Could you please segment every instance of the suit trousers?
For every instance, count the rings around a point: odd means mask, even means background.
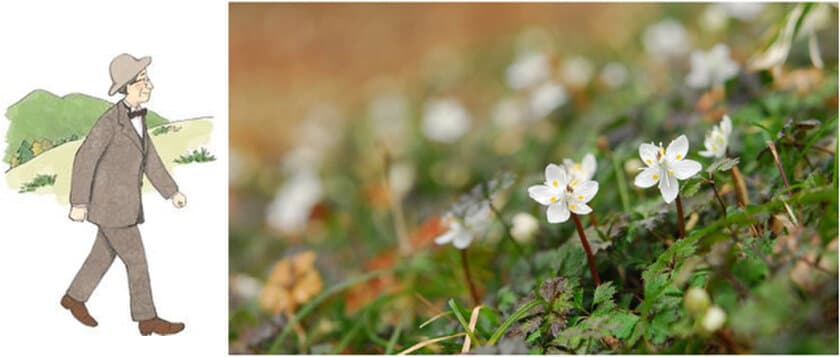
[[[113,228],[99,226],[98,233],[90,253],[75,277],[67,291],[68,296],[85,303],[117,256],[121,259],[126,268],[129,286],[131,314],[133,321],[147,320],[157,316],[152,297],[147,262],[141,237],[137,225],[125,227]]]

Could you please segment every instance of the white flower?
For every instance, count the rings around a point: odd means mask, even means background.
[[[562,85],[552,82],[546,82],[540,86],[531,94],[530,103],[531,112],[538,118],[545,117],[553,111],[566,103],[568,98],[565,90]]]
[[[721,328],[725,324],[727,316],[725,311],[721,308],[716,305],[711,307],[707,310],[705,315],[702,321],[702,325],[705,330],[709,332],[714,332]]]
[[[720,4],[712,4],[707,6],[700,18],[700,25],[708,31],[715,32],[721,30],[726,26],[729,19],[729,15],[724,7]]]
[[[729,2],[727,3],[717,4],[727,11],[728,15],[743,21],[748,21],[754,19],[763,9],[765,4],[758,2]]]
[[[691,72],[686,79],[687,85],[696,89],[701,89],[722,84],[727,80],[737,75],[739,69],[738,64],[731,59],[729,55],[729,48],[723,44],[718,44],[706,53],[698,50],[692,52],[691,59]]]
[[[652,57],[659,59],[680,56],[688,52],[689,48],[689,41],[687,33],[682,24],[672,19],[666,19],[658,23],[650,26],[645,31],[643,35],[643,41],[645,49]]]
[[[443,224],[448,227],[448,231],[435,239],[435,243],[439,245],[443,245],[451,242],[457,249],[466,249],[476,237],[486,234],[490,223],[490,210],[489,205],[482,205],[462,218],[450,213],[446,214],[443,219]]]
[[[273,201],[269,206],[267,210],[267,221],[270,226],[284,233],[297,233],[302,231],[308,221],[312,208],[319,202],[322,196],[323,192],[320,180],[316,173],[311,170],[301,170],[289,179],[281,188],[276,195]]]
[[[547,217],[549,223],[561,223],[569,220],[570,212],[580,215],[588,214],[593,211],[587,204],[597,193],[599,186],[596,181],[582,181],[569,176],[563,167],[550,163],[545,170],[545,184],[528,187],[529,196],[540,204],[548,206]]]
[[[517,241],[521,243],[527,243],[532,240],[539,228],[539,224],[537,219],[528,213],[520,212],[515,215],[512,219],[512,226],[510,230],[511,236]]]
[[[506,70],[506,77],[508,85],[512,88],[517,90],[526,88],[542,82],[549,78],[550,74],[550,69],[547,57],[543,54],[531,52],[529,52],[518,55],[516,60]]]
[[[658,147],[652,144],[644,143],[640,145],[639,152],[641,159],[647,166],[635,178],[635,185],[642,188],[648,188],[658,183],[661,194],[666,203],[672,202],[677,196],[679,192],[678,179],[683,180],[687,179],[699,172],[703,166],[697,161],[684,159],[689,149],[689,142],[685,135],[681,135],[667,146],[667,149],[663,148],[661,142]]]
[[[496,125],[502,128],[507,128],[514,127],[522,123],[528,119],[526,112],[520,102],[515,99],[509,98],[505,98],[495,104],[492,110],[492,119]]]
[[[593,178],[597,168],[597,163],[595,157],[591,153],[587,153],[583,158],[581,162],[575,162],[570,159],[564,159],[563,164],[568,174],[570,174],[572,179],[576,179],[580,182],[591,180]]]
[[[600,78],[607,86],[611,88],[615,88],[619,87],[624,84],[628,76],[628,71],[626,67],[622,64],[618,62],[612,62],[605,65],[601,72]]]
[[[727,151],[729,137],[732,131],[732,124],[728,115],[725,114],[719,125],[712,128],[712,130],[707,133],[704,142],[706,150],[698,152],[701,156],[706,157],[723,158],[726,154],[726,149]]]
[[[464,107],[455,99],[436,99],[427,102],[425,106],[422,126],[424,134],[431,140],[446,143],[452,143],[467,133],[470,127],[470,118],[468,113]]]
[[[250,276],[243,274],[236,274],[230,277],[230,289],[233,295],[238,297],[243,300],[249,301],[257,298],[263,285],[256,279]]]
[[[575,87],[582,87],[587,85],[590,81],[594,71],[594,67],[590,61],[583,57],[579,56],[568,59],[564,62],[562,72],[564,81],[569,85]]]

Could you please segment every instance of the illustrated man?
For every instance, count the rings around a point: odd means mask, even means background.
[[[92,327],[98,326],[96,320],[88,313],[85,303],[115,259],[119,257],[126,267],[129,285],[131,315],[142,335],[158,334],[165,335],[179,333],[185,324],[168,322],[157,316],[152,296],[146,257],[138,225],[144,222],[141,194],[143,173],[163,197],[171,200],[176,209],[186,206],[186,199],[164,166],[147,132],[145,118],[147,110],[140,105],[149,101],[153,87],[146,70],[151,62],[151,57],[136,58],[127,54],[121,54],[113,59],[110,65],[110,76],[113,82],[108,95],[123,94],[124,98],[112,106],[99,118],[78,150],[73,163],[70,198],[71,208],[69,216],[72,221],[82,222],[86,219],[98,227],[98,233],[91,251],[60,302],[82,324]]]

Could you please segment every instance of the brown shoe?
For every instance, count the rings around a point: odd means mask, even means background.
[[[185,326],[183,323],[172,323],[156,317],[151,319],[140,321],[138,325],[141,335],[146,336],[155,333],[161,335],[166,335],[175,334],[183,330]]]
[[[61,300],[60,305],[66,309],[70,310],[71,314],[80,322],[85,325],[90,327],[94,327],[98,325],[97,321],[89,314],[86,308],[84,303],[74,299],[68,295],[66,293]]]

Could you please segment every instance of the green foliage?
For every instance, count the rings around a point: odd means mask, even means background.
[[[200,150],[193,150],[192,153],[186,155],[182,155],[175,159],[174,162],[180,164],[199,163],[206,162],[215,161],[216,158],[205,148],[201,148]]]
[[[46,186],[50,186],[54,185],[57,175],[53,175],[39,174],[32,179],[32,181],[26,183],[20,188],[19,193],[33,192],[37,190],[38,188]]]

